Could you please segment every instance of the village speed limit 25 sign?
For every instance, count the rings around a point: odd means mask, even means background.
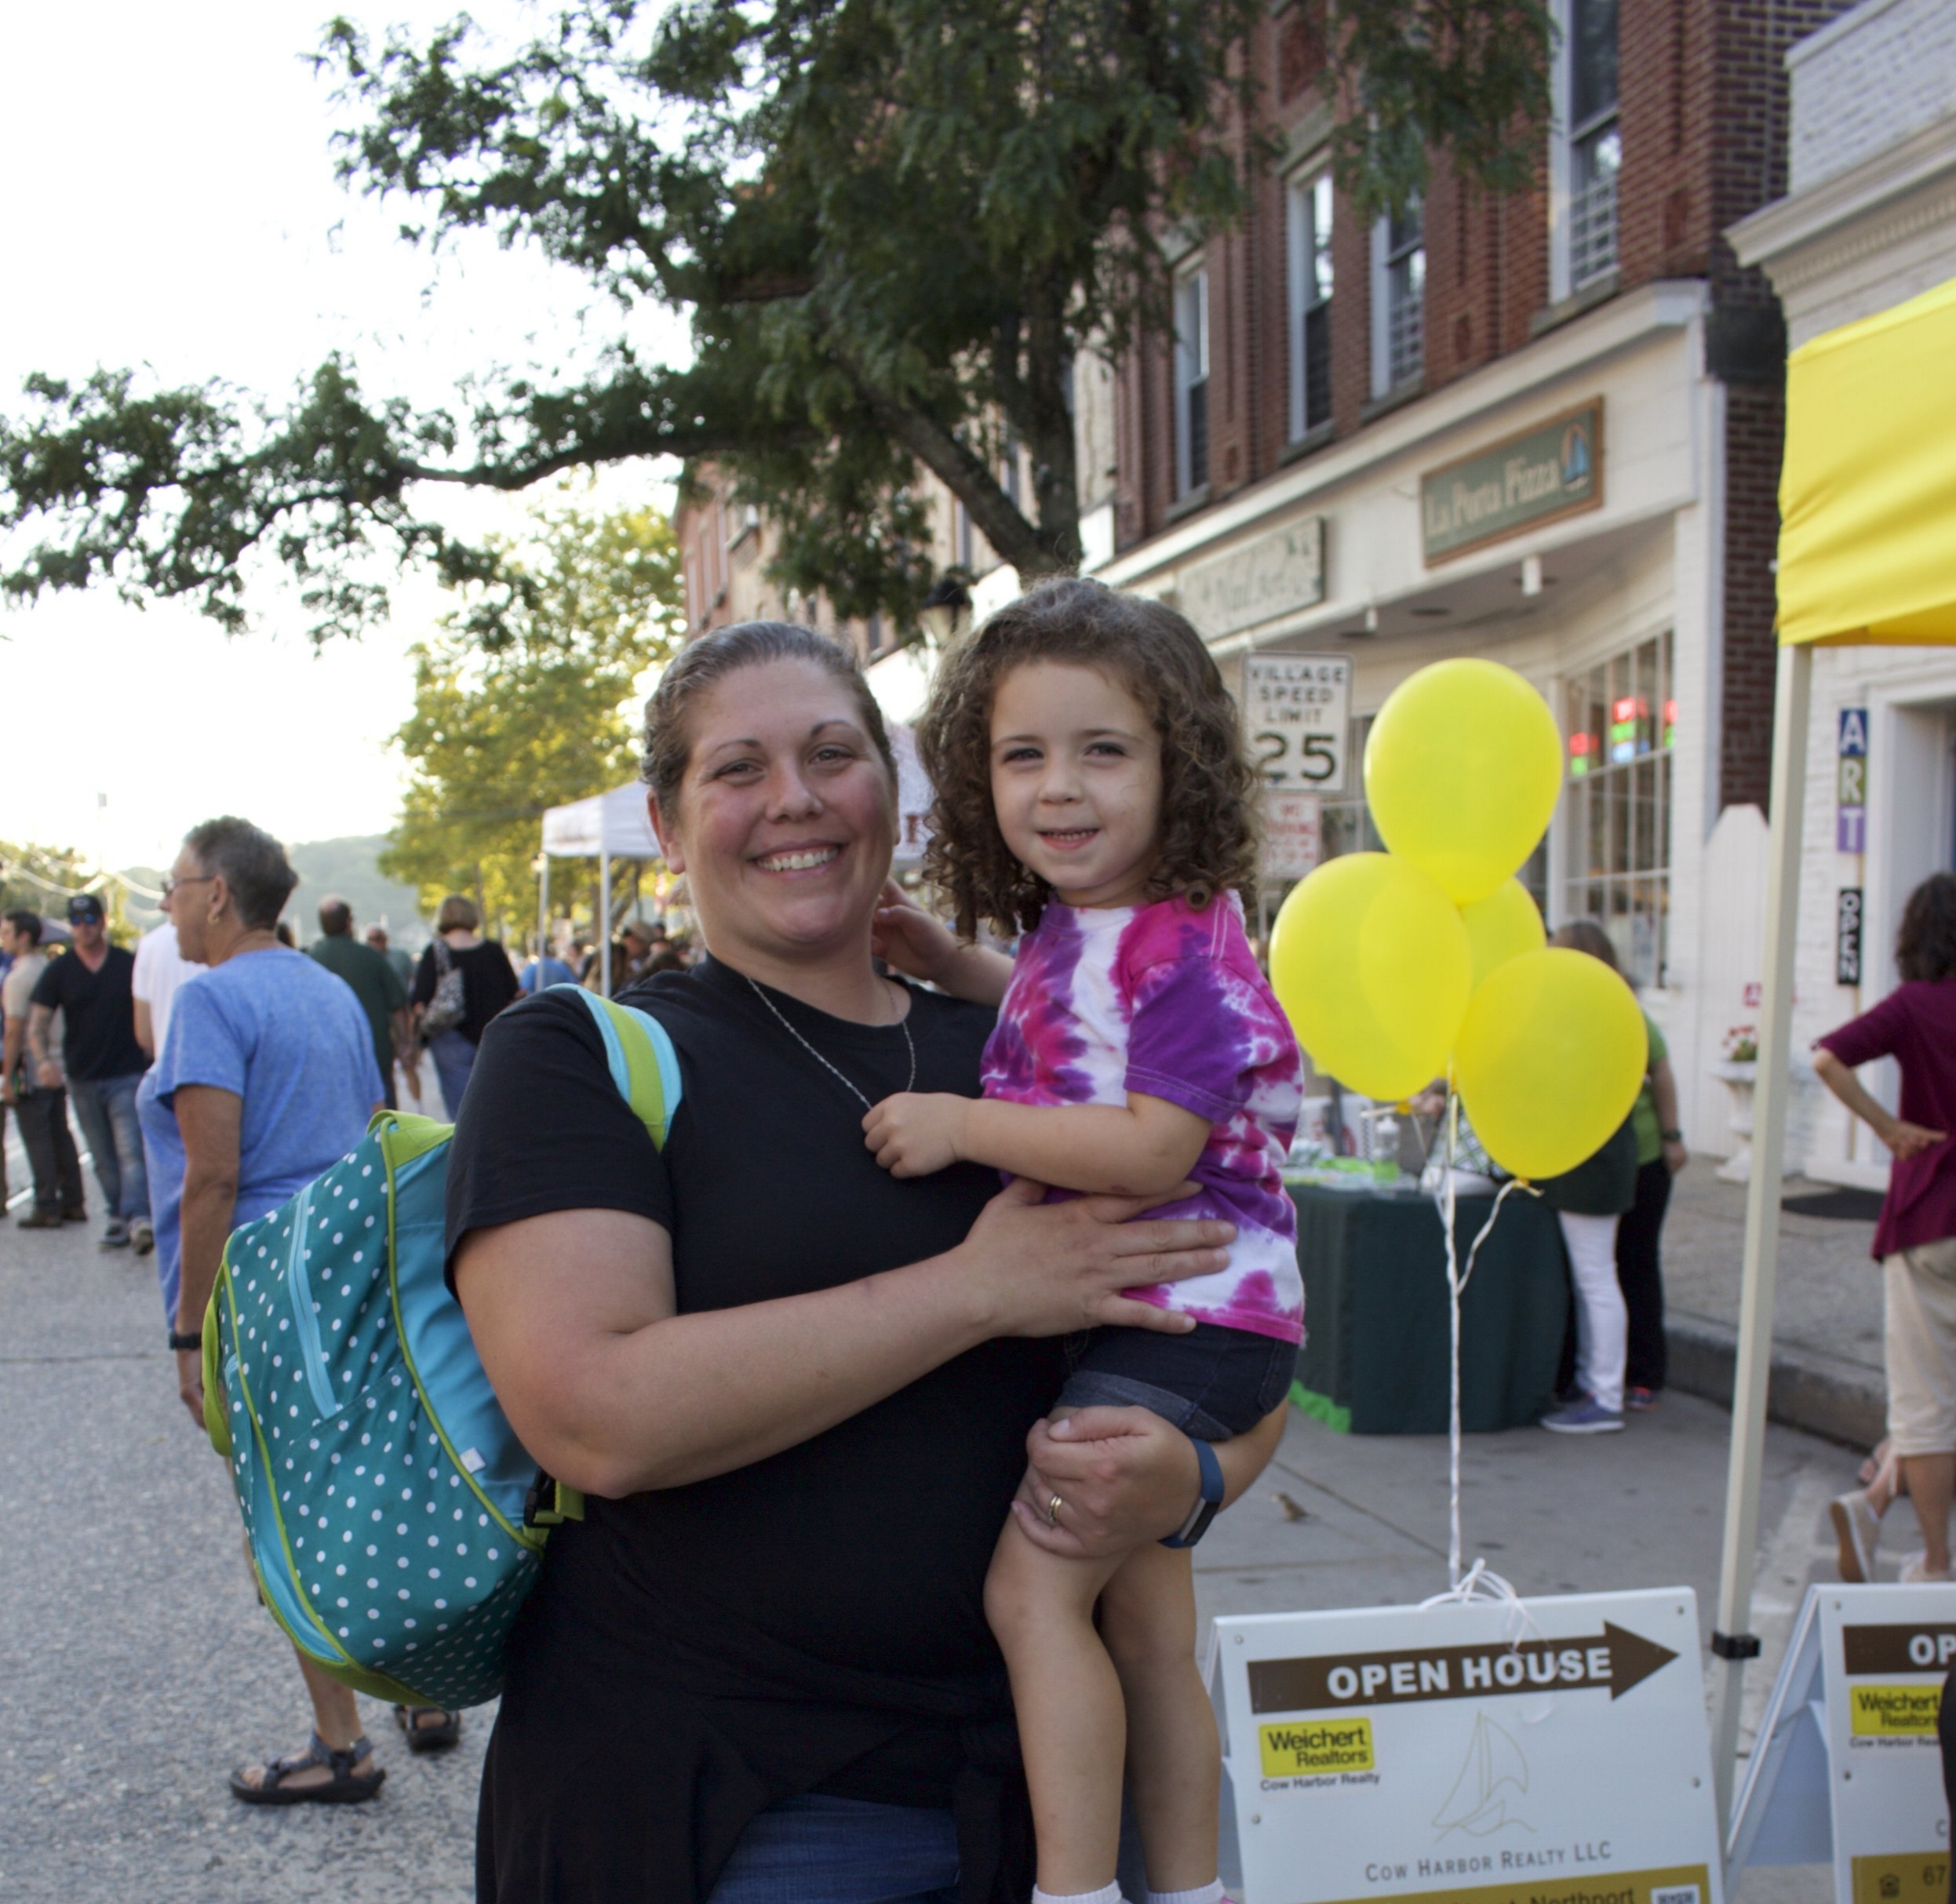
[[[1224,1883],[1245,1904],[1342,1904],[1374,1898],[1474,1904],[1721,1904],[1720,1866],[1693,1594],[1678,1589],[1529,1600],[1524,1622],[1510,1608],[1484,1603],[1218,1618],[1210,1671],[1226,1750]]]
[[[1351,658],[1347,655],[1262,653],[1245,657],[1243,713],[1245,733],[1255,770],[1266,787],[1274,791],[1333,795],[1347,792]]]

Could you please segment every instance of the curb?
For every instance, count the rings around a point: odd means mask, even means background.
[[[1767,1412],[1769,1419],[1855,1448],[1870,1450],[1885,1436],[1885,1386],[1880,1372],[1862,1364],[1806,1348],[1776,1344],[1770,1365]],[[1667,1385],[1730,1408],[1735,1378],[1736,1332],[1732,1327],[1693,1316],[1666,1322]]]

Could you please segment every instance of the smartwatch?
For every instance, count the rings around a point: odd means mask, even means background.
[[[1176,1534],[1164,1538],[1160,1544],[1171,1549],[1193,1548],[1204,1537],[1222,1506],[1226,1487],[1221,1465],[1212,1446],[1207,1441],[1191,1437],[1197,1457],[1200,1474],[1200,1495],[1195,1507]]]
[[[169,1333],[169,1347],[173,1351],[202,1350],[202,1338],[200,1332],[180,1332],[173,1329]]]

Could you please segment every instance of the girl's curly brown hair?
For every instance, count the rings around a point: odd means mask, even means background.
[[[916,733],[920,757],[936,791],[924,873],[952,905],[956,931],[968,941],[982,918],[1009,936],[1036,925],[1052,889],[1011,855],[996,823],[992,795],[990,715],[998,684],[1014,666],[1043,661],[1091,666],[1116,678],[1145,708],[1161,738],[1163,785],[1158,859],[1147,890],[1153,900],[1179,894],[1200,909],[1221,891],[1248,889],[1254,878],[1257,843],[1254,774],[1244,751],[1239,712],[1213,658],[1186,618],[1160,603],[1116,592],[1091,580],[1054,577],[999,612],[943,661]]]

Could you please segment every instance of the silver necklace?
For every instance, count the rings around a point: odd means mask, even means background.
[[[842,1084],[862,1105],[866,1114],[873,1108],[870,1099],[843,1073],[802,1036],[780,1011],[764,991],[750,976],[742,974],[753,992],[789,1036]],[[909,1067],[905,1092],[915,1090],[917,1063],[914,1043],[909,1028],[907,1012],[898,1022],[903,1032],[909,1053]]]

